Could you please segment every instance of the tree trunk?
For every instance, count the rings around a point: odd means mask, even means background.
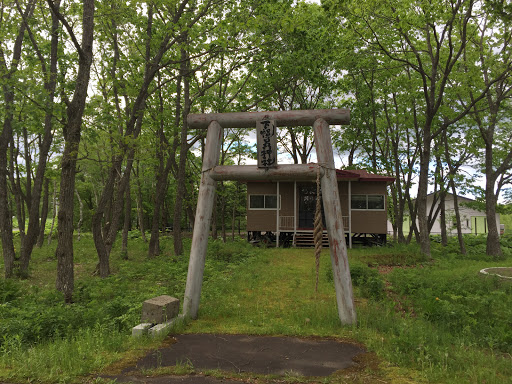
[[[137,171],[136,175],[137,191],[137,196],[136,200],[137,204],[137,213],[138,219],[139,229],[141,233],[141,236],[144,242],[148,242],[145,235],[144,216],[142,201],[142,190],[140,181],[139,162],[137,162]]]
[[[214,241],[218,238],[217,226],[218,216],[217,201],[218,203],[218,194],[216,190],[214,193],[213,210],[212,209],[211,227],[211,235]]]
[[[114,160],[109,175],[109,179],[105,186],[96,211],[93,217],[93,236],[99,260],[100,277],[107,277],[109,273],[109,255],[118,231],[119,217],[122,211],[122,202],[125,191],[128,185],[136,146],[128,144],[137,139],[141,131],[144,113],[148,96],[148,90],[160,68],[159,64],[164,54],[171,47],[167,43],[170,39],[169,35],[165,36],[156,55],[151,56],[153,16],[153,9],[151,5],[148,10],[148,16],[146,28],[146,50],[144,58],[145,64],[143,82],[138,89],[137,95],[132,106],[128,109],[124,136],[128,143],[123,143]],[[115,178],[116,168],[121,166],[125,158],[126,164],[121,178],[118,184],[116,195],[112,208],[112,223],[102,236],[100,229],[102,217],[107,201],[113,197],[115,188],[112,182]]]
[[[419,226],[419,238],[421,253],[425,256],[429,258],[431,257],[430,244],[430,239],[428,227],[427,202],[428,179],[430,158],[430,145],[431,141],[428,135],[425,133],[423,140],[423,148],[421,152],[420,165],[420,171],[418,189],[418,193],[416,201],[418,222]]]
[[[441,243],[444,248],[448,245],[447,231],[446,212],[445,200],[446,202],[446,192],[443,188],[440,192],[440,215],[441,237]],[[449,223],[451,227],[451,225],[453,223]]]
[[[4,120],[4,128],[0,137],[0,228],[2,244],[2,248],[4,263],[4,272],[5,278],[13,277],[15,256],[13,238],[12,215],[9,208],[8,199],[7,170],[7,150],[9,141],[8,136],[12,131],[10,126],[6,128],[7,119]]]
[[[7,66],[7,62],[3,56],[3,50],[0,70],[2,74],[1,80],[3,85],[2,89],[4,98],[2,105],[4,118],[2,131],[0,134],[0,229],[2,244],[2,250],[4,261],[4,270],[6,279],[12,277],[14,271],[15,253],[13,238],[12,214],[9,208],[9,194],[7,181],[8,175],[8,159],[7,154],[9,145],[12,141],[13,137],[12,123],[13,119],[14,89],[12,82],[13,77],[16,74],[21,57],[23,41],[26,29],[26,24],[21,21],[14,44],[10,49],[12,49],[12,55],[9,69]],[[29,1],[22,16],[25,19],[29,18],[33,13],[36,1]],[[13,145],[11,152],[15,149]]]
[[[32,252],[39,236],[41,239],[41,245],[44,234],[40,237],[40,214],[39,209],[47,161],[53,138],[53,108],[56,85],[57,73],[57,62],[59,38],[59,21],[55,14],[52,13],[52,21],[49,76],[45,81],[44,88],[48,95],[45,103],[46,111],[44,122],[44,132],[42,141],[39,148],[38,162],[32,190],[30,178],[30,167],[27,166],[27,205],[29,211],[28,226],[26,236],[23,247],[20,254],[20,271],[21,275],[28,275],[28,268]],[[60,1],[56,1],[54,6],[57,11],[60,6]],[[26,156],[27,165],[30,159],[30,157]],[[25,142],[27,142],[25,130]],[[26,153],[28,143],[25,146]],[[40,65],[44,66],[43,61]]]
[[[38,238],[37,243],[37,247],[40,248],[42,247],[44,241],[45,229],[48,214],[49,210],[49,179],[45,177],[44,187],[44,191],[43,202],[41,212],[41,221],[40,225]]]
[[[496,222],[496,208],[497,198],[494,191],[495,181],[492,168],[492,158],[488,159],[487,153],[493,153],[486,151],[486,208],[487,226],[488,230],[486,251],[487,255],[493,256],[496,259],[502,259],[503,254],[500,243],[500,238]]]
[[[76,161],[76,155],[78,151],[80,136],[80,131],[76,132],[76,122],[73,135],[68,133],[61,164],[61,174],[60,193],[58,217],[58,243],[56,251],[57,263],[57,277],[56,288],[64,294],[65,300],[68,303],[72,301],[72,295],[74,287],[73,254],[73,215],[74,201],[73,196],[75,183]]]
[[[219,188],[221,192],[221,209],[221,227],[222,239],[225,244],[226,242],[226,204],[225,187],[223,182],[221,182]]]
[[[163,169],[163,164],[161,164],[160,171],[157,176],[157,181],[154,198],[153,205],[153,213],[151,230],[151,234],[149,242],[148,253],[148,258],[153,258],[160,253],[159,239],[161,218],[161,213],[164,195],[166,187],[167,176],[164,180]]]
[[[67,107],[67,120],[63,128],[65,142],[61,165],[60,201],[58,216],[58,243],[56,251],[57,261],[57,272],[56,289],[63,293],[66,302],[71,302],[74,286],[73,255],[73,211],[76,168],[76,164],[80,143],[82,118],[85,106],[90,75],[90,71],[93,55],[94,7],[94,0],[83,0],[82,37],[81,47],[76,47],[79,52],[79,62],[73,98]],[[52,12],[56,13],[52,2],[48,0]]]
[[[195,214],[192,204],[187,204],[186,210],[189,222],[189,227],[192,232],[195,224]]]
[[[460,215],[458,202],[458,198],[456,194],[455,183],[453,179],[451,181],[451,186],[454,202],[454,208],[456,220],[457,232],[458,239],[460,251],[462,255],[466,255],[467,253],[462,232],[462,229]]]
[[[164,165],[166,141],[164,130],[164,119],[163,121],[164,105],[160,87],[159,98],[160,126],[158,131],[159,141],[157,152],[157,156],[159,160],[159,164],[157,172],[157,180],[154,197],[154,212],[152,221],[151,236],[148,251],[148,258],[152,258],[160,253],[159,238],[160,234],[159,227],[163,220],[161,220],[161,211],[163,210],[164,202],[168,184],[168,177],[173,163],[172,154],[169,154]],[[180,108],[178,104],[176,107],[176,113],[178,114]],[[159,85],[161,82],[160,75],[158,79]],[[163,225],[166,226],[168,222],[164,221]],[[179,103],[179,96],[177,99],[177,103]]]
[[[231,223],[231,238],[233,242],[235,238],[235,230],[236,212],[238,200],[238,190],[237,192],[234,199],[233,200],[232,214]],[[236,182],[237,186],[237,190],[238,188],[238,182]]]
[[[183,243],[181,229],[181,223],[183,207],[183,198],[185,193],[186,165],[188,149],[187,140],[188,128],[187,119],[190,109],[190,105],[189,82],[190,84],[189,62],[188,53],[182,48],[181,53],[182,61],[180,67],[180,71],[183,77],[184,103],[182,123],[180,142],[180,152],[178,172],[178,176],[176,181],[177,185],[177,190],[174,208],[173,228],[174,246],[174,253],[178,256],[183,254]]]
[[[12,136],[12,132],[11,121],[6,117],[4,121],[4,125],[0,139],[0,228],[2,244],[2,248],[4,263],[4,273],[6,278],[12,277],[14,272],[15,254],[13,238],[12,214],[9,208],[8,189],[7,179],[8,175],[7,162],[7,155],[8,143],[11,142],[9,136]]]
[[[92,221],[93,237],[99,260],[99,271],[100,277],[105,278],[110,275],[109,258],[119,227],[119,223],[122,213],[124,196],[127,188],[129,188],[129,182],[135,150],[131,148],[127,155],[127,162],[120,180],[117,184],[117,189],[112,207],[112,212],[110,221],[103,230],[101,224],[108,202],[113,199],[115,186],[115,182],[121,162],[121,158],[117,158],[110,170],[109,176],[106,183]],[[138,120],[138,124],[142,123]]]
[[[11,142],[10,163],[10,167],[9,176],[12,190],[14,195],[15,209],[15,215],[17,219],[20,241],[20,253],[23,253],[23,249],[25,242],[25,227],[24,204],[24,196],[20,181],[20,176],[19,167],[15,159],[17,159],[19,153],[19,149],[15,147],[14,139]],[[21,274],[21,277],[27,278],[29,274]]]
[[[52,205],[53,209],[52,220],[51,226],[47,241],[48,245],[50,245],[52,240],[53,232],[57,215],[58,208],[57,193],[57,184],[55,180],[54,179],[53,186],[53,194]]]
[[[126,194],[124,205],[125,209],[124,210],[124,220],[122,236],[122,243],[121,258],[127,261],[128,257],[128,234],[130,229],[131,219],[131,192],[129,184],[126,189],[125,196]]]
[[[77,241],[80,241],[81,239],[81,228],[83,221],[83,203],[81,198],[79,194],[77,189],[75,187],[75,194],[79,203],[79,220],[77,224]]]

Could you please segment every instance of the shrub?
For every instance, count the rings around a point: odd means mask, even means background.
[[[213,260],[223,263],[239,263],[253,255],[255,251],[253,246],[243,239],[240,239],[224,243],[220,240],[209,241],[207,252],[207,257]]]
[[[354,285],[359,287],[362,296],[366,298],[376,299],[374,300],[382,299],[384,295],[385,284],[383,279],[377,270],[373,269],[361,264],[355,264],[350,267],[351,278]]]
[[[20,293],[20,288],[19,283],[13,280],[9,279],[0,279],[0,304],[4,304],[14,300],[19,297]]]
[[[497,348],[506,353],[512,352],[512,319],[512,284],[496,279],[483,279],[473,272],[446,270],[439,270],[432,267],[422,269],[396,270],[391,273],[389,277],[394,290],[411,300],[417,314],[432,323],[454,335],[462,336],[481,346]]]

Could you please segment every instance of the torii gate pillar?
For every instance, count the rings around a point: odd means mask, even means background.
[[[216,181],[209,176],[213,168],[219,161],[223,130],[217,121],[212,121],[209,125],[206,140],[205,152],[203,158],[202,172],[195,218],[187,278],[183,309],[184,315],[193,318],[197,318],[204,271],[210,224],[214,202],[214,198],[216,186]]]
[[[255,127],[257,121],[268,119],[276,120],[276,126],[296,126],[313,125],[318,164],[322,169],[321,187],[323,203],[329,240],[331,259],[336,293],[338,312],[341,323],[349,325],[356,323],[356,316],[342,220],[341,208],[336,175],[329,124],[349,124],[349,111],[345,109],[338,110],[323,110],[233,113],[188,115],[189,128],[208,128],[196,214],[185,293],[183,311],[185,316],[197,319],[202,284],[209,230],[214,200],[216,179],[240,180],[249,176],[263,176],[256,166],[248,172],[246,165],[243,172],[237,172],[237,166],[229,167],[231,171],[226,171],[226,166],[222,167],[222,171],[215,171],[219,158],[222,135],[222,128],[242,128]],[[278,168],[265,170],[263,178],[277,180],[283,177],[283,170]],[[296,175],[300,174],[305,177],[314,177],[310,171],[297,166],[297,170],[292,171]]]

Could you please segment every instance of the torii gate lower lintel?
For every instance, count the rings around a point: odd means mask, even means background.
[[[187,117],[188,124],[191,129],[208,128],[196,214],[183,308],[184,315],[193,318],[197,318],[199,306],[211,217],[213,208],[216,180],[281,179],[293,176],[299,179],[314,180],[320,165],[322,194],[337,301],[338,312],[341,323],[349,325],[356,323],[356,316],[342,220],[342,216],[335,168],[329,124],[349,124],[350,114],[348,109],[334,109],[330,110],[313,110],[204,114],[192,114]],[[267,170],[259,169],[255,166],[218,166],[223,132],[223,128],[246,128],[255,127],[256,122],[264,119],[276,120],[276,126],[300,126],[313,125],[318,166],[304,165],[283,165]]]

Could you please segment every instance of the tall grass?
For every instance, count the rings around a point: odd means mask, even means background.
[[[147,245],[137,236],[131,236],[128,260],[122,259],[117,246],[111,256],[112,275],[103,280],[94,274],[97,262],[91,235],[86,233],[80,242],[75,242],[75,289],[72,304],[65,304],[62,295],[54,290],[56,275],[55,245],[35,250],[31,263],[30,278],[26,280],[0,279],[0,380],[35,380],[47,382],[68,382],[73,378],[93,372],[137,350],[141,341],[134,343],[131,338],[131,328],[140,322],[142,302],[152,297],[165,294],[183,299],[188,263],[188,257],[175,257],[172,253],[172,240],[168,237],[161,238],[161,255],[155,259],[147,260]],[[211,254],[205,270],[205,281],[251,256],[255,249],[243,241],[237,241],[221,248],[215,241],[211,243]],[[190,241],[186,239],[185,250],[189,249]],[[145,344],[157,346],[147,340]]]
[[[511,351],[512,285],[478,276],[478,271],[484,267],[512,265],[511,257],[496,263],[479,251],[485,239],[467,237],[473,251],[467,256],[458,255],[454,241],[446,249],[433,241],[433,259],[424,259],[416,245],[395,245],[350,250],[349,257],[358,317],[357,326],[342,327],[338,317],[328,250],[322,252],[319,289],[315,292],[316,273],[313,249],[255,249],[243,240],[232,242],[209,241],[199,318],[179,332],[203,332],[332,337],[360,343],[379,357],[375,379],[393,381],[399,377],[410,382],[461,383],[507,383],[512,375]],[[76,286],[73,305],[66,305],[54,288],[56,264],[53,246],[36,250],[32,262],[30,279],[24,281],[0,279],[0,380],[55,382],[77,381],[84,376],[127,363],[159,343],[148,339],[131,340],[130,329],[139,322],[142,302],[154,296],[168,294],[182,299],[186,278],[188,258],[173,256],[171,238],[161,239],[162,254],[153,260],[146,259],[147,245],[133,232],[127,260],[122,260],[117,246],[111,258],[113,275],[105,280],[93,275],[97,262],[91,237],[87,233],[75,247]],[[505,254],[509,254],[510,239],[504,238]],[[339,378],[331,377],[324,382],[335,382]]]
[[[350,262],[358,315],[358,325],[353,327],[342,327],[338,318],[328,252],[322,253],[321,278],[318,294],[314,290],[315,272],[313,250],[280,250],[270,249],[260,252],[257,258],[249,260],[227,276],[221,274],[205,285],[199,320],[191,324],[186,332],[207,332],[339,337],[352,339],[362,343],[382,359],[383,378],[393,379],[396,372],[389,367],[406,368],[406,375],[420,381],[456,383],[472,382],[507,383],[512,376],[510,328],[511,286],[493,279],[487,280],[478,276],[479,269],[497,262],[453,258],[437,250],[433,260],[426,260],[415,246],[398,245],[380,248],[363,248],[350,251]],[[377,272],[379,265],[394,270],[385,276]],[[509,259],[504,264],[512,265]]]
[[[115,330],[111,330],[99,325],[94,327],[78,330],[75,335],[64,338],[59,338],[45,341],[28,348],[16,337],[12,338],[8,347],[4,347],[1,360],[3,366],[10,367],[4,376],[5,380],[10,378],[55,383],[64,383],[69,382],[77,376],[86,375],[114,362],[120,358],[120,353],[130,348],[131,340],[126,335]]]

